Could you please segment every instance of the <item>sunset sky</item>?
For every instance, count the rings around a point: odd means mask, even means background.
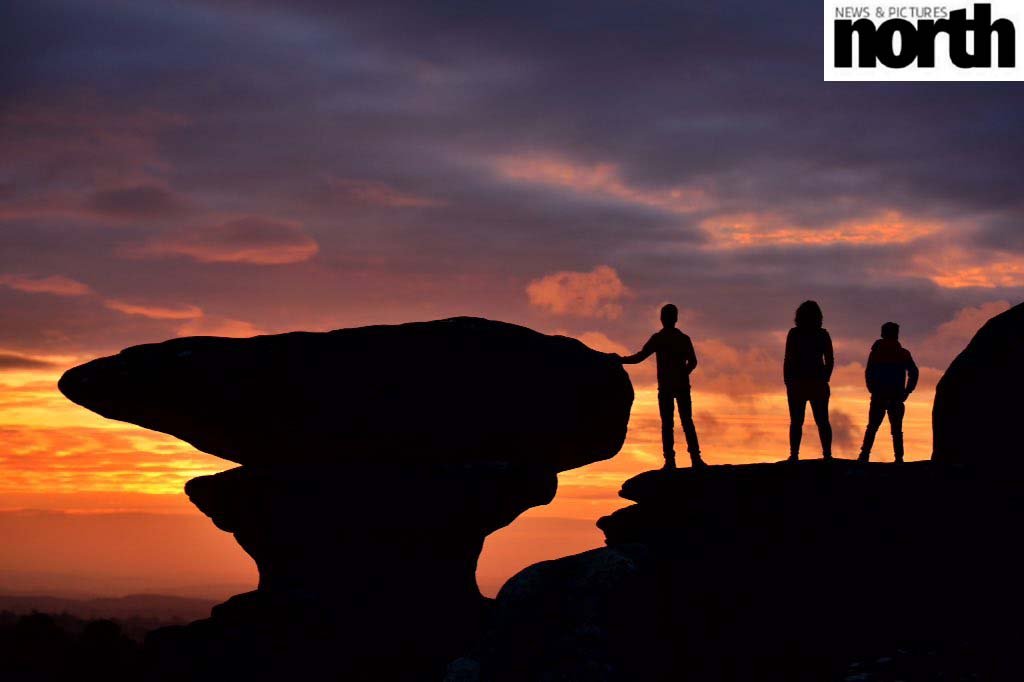
[[[0,11],[0,590],[119,594],[151,590],[226,595],[254,581],[255,571],[241,549],[190,506],[181,489],[187,479],[233,466],[164,435],[100,418],[66,401],[55,388],[64,368],[127,346],[195,333],[236,336],[477,315],[574,336],[602,351],[634,352],[656,328],[659,305],[675,302],[701,362],[693,377],[696,421],[709,464],[771,461],[788,454],[781,354],[795,307],[807,297],[820,301],[837,350],[832,409],[837,456],[855,456],[867,414],[862,364],[882,322],[895,319],[922,369],[921,389],[908,402],[908,458],[930,456],[930,401],[940,373],[986,319],[1021,300],[1024,283],[1023,94],[1019,84],[822,83],[821,7],[817,2],[409,2],[244,1],[62,2],[15,0]],[[660,463],[653,361],[630,369],[637,391],[628,443],[615,459],[563,474],[557,500],[489,538],[480,567],[480,586],[489,594],[521,566],[601,544],[594,520],[625,503],[615,495],[623,479]],[[882,460],[893,456],[885,425],[875,450]],[[808,424],[804,450],[817,456],[816,436]]]

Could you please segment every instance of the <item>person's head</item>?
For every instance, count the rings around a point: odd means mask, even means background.
[[[660,318],[663,326],[667,328],[675,326],[678,320],[678,310],[676,306],[670,303],[663,306],[660,312]]]
[[[884,339],[898,340],[900,326],[894,322],[887,322],[881,326],[881,337]]]
[[[810,300],[804,302],[797,308],[795,316],[795,326],[802,328],[821,328],[823,323],[823,314],[820,307],[817,302]]]

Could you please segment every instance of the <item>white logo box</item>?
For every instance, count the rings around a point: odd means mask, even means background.
[[[888,82],[939,81],[1024,81],[1024,0],[999,0],[988,2],[947,4],[941,1],[911,0],[868,2],[824,0],[824,81],[865,81]],[[955,12],[965,10],[967,20],[972,22],[985,11],[976,9],[980,5],[990,5],[990,23],[999,29],[980,36],[979,40],[990,41],[991,67],[959,67],[951,57],[951,37],[944,31],[934,37],[934,67],[922,67],[917,59],[903,67],[886,66],[880,59],[873,68],[860,66],[862,34],[855,31],[849,43],[852,47],[850,68],[836,65],[837,21],[855,22],[866,18],[882,36],[880,53],[888,42],[892,48],[886,57],[918,55],[921,49],[927,50],[931,28],[919,25],[920,21],[952,20]],[[965,39],[954,38],[954,43],[965,40],[967,54],[976,55],[976,33],[959,22],[952,22],[950,28]],[[1000,52],[1005,58],[1007,46],[1001,46],[1002,37],[1008,34],[1008,23],[1012,24],[1014,67],[999,67]],[[841,49],[847,45],[840,28],[839,41]],[[908,23],[882,24],[893,19]],[[890,42],[884,39],[889,35],[894,36]],[[904,36],[908,38],[909,45],[904,45]]]

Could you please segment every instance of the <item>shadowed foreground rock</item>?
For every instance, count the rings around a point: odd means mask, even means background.
[[[60,381],[60,389],[73,400],[106,416],[177,435],[207,452],[243,463],[241,467],[188,482],[188,497],[222,529],[231,532],[260,568],[260,588],[215,607],[211,619],[155,632],[147,642],[153,679],[324,679],[324,671],[334,679],[439,680],[447,663],[466,651],[481,633],[489,604],[476,589],[475,567],[485,537],[530,507],[550,502],[557,488],[557,472],[610,457],[622,446],[632,398],[630,379],[616,362],[572,339],[549,336],[508,324],[469,317],[425,323],[238,339],[186,338],[129,349],[71,370]]]
[[[938,383],[933,410],[933,461],[946,463],[994,465],[1024,469],[1024,433],[1020,417],[1024,412],[1024,304],[1020,304],[989,320],[953,362]]]
[[[498,597],[495,619],[478,658],[482,680],[816,680],[845,679],[860,657],[935,645],[940,652],[952,652],[964,641],[983,642],[1004,656],[981,656],[980,679],[1004,679],[1003,663],[1018,671],[1018,662],[1010,655],[1020,634],[1021,564],[1016,539],[1022,519],[1021,480],[927,462],[899,465],[812,461],[647,472],[626,482],[620,495],[637,503],[600,520],[608,547],[529,567],[505,585]],[[940,664],[953,679],[957,678],[949,661]]]

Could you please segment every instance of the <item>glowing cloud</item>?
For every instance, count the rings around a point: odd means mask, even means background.
[[[971,287],[987,288],[1018,287],[1024,285],[1024,256],[1012,253],[999,251],[969,250],[959,247],[951,247],[937,252],[924,253],[915,257],[913,263],[918,274],[928,278],[941,287],[953,289]]]
[[[707,208],[711,202],[706,192],[702,188],[681,186],[664,189],[650,189],[632,185],[622,178],[617,166],[608,162],[590,165],[575,163],[556,156],[539,154],[531,155],[499,157],[493,164],[498,175],[508,180],[569,190],[576,193],[597,198],[603,198],[677,214],[686,214]]]
[[[909,220],[897,212],[888,211],[869,221],[848,221],[816,228],[788,226],[785,217],[770,213],[764,214],[748,213],[714,216],[702,221],[700,226],[709,236],[715,247],[728,248],[766,246],[823,246],[835,244],[868,245],[908,243],[939,231],[937,226]]]
[[[694,375],[694,385],[702,391],[727,396],[732,400],[747,401],[764,394],[775,394],[782,391],[782,346],[772,348],[773,344],[743,347],[734,346],[722,339],[694,339],[699,365]]]
[[[589,272],[560,271],[532,281],[528,284],[526,291],[531,305],[556,314],[564,314],[582,317],[617,319],[621,314],[622,308],[618,301],[628,294],[628,290],[614,269],[606,265],[602,265]]]
[[[203,316],[190,321],[181,326],[177,331],[177,336],[215,336],[245,338],[264,334],[265,331],[246,321],[242,320],[211,316]]]
[[[203,317],[203,311],[196,306],[190,305],[179,307],[169,307],[144,304],[138,304],[116,300],[108,300],[104,302],[106,307],[128,315],[139,316],[159,320],[186,320]]]
[[[594,331],[588,331],[574,336],[576,337],[586,345],[601,352],[610,353],[616,353],[622,355],[628,355],[630,352],[625,346],[611,339],[605,333]],[[569,336],[573,335],[562,332],[557,333]]]
[[[945,368],[968,343],[982,326],[990,319],[1010,308],[1011,304],[1004,300],[987,302],[973,307],[966,307],[959,310],[952,319],[938,326],[933,334],[926,338],[920,346],[919,360],[939,368]]]
[[[935,337],[943,340],[944,344],[954,349],[962,348],[989,319],[1009,309],[1012,305],[1007,301],[993,301],[974,307],[966,307],[957,312],[953,319],[940,325],[936,331]]]
[[[212,226],[196,228],[159,238],[139,248],[131,248],[124,251],[128,255],[141,257],[164,256],[185,256],[204,263],[243,263],[257,265],[279,265],[299,263],[312,258],[319,250],[319,244],[294,222],[249,216],[232,219]]]
[[[80,296],[90,294],[92,291],[90,287],[76,280],[59,275],[40,277],[34,277],[18,275],[0,275],[0,284],[9,288],[30,293],[42,293],[60,296]]]

